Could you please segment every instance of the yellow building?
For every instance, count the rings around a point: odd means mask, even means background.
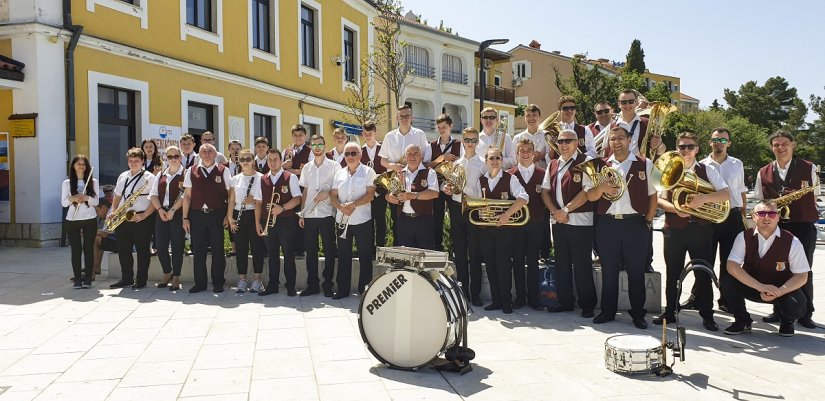
[[[485,52],[486,82],[481,82],[480,63],[480,53],[476,52],[475,62],[476,76],[474,88],[475,97],[474,106],[475,116],[480,116],[481,97],[481,86],[485,85],[483,107],[494,107],[499,112],[499,125],[509,135],[515,135],[516,114],[515,92],[513,88],[513,66],[510,53],[487,48]]]
[[[0,0],[0,55],[25,63],[23,82],[0,81],[0,133],[9,131],[11,123],[5,119],[11,114],[38,113],[36,137],[9,139],[10,196],[6,216],[0,211],[0,241],[11,244],[48,245],[60,237],[61,209],[59,199],[60,184],[65,178],[67,159],[78,152],[88,155],[102,184],[111,184],[125,167],[125,150],[150,137],[163,145],[175,144],[182,133],[198,135],[207,130],[216,133],[218,150],[224,151],[229,140],[238,139],[249,147],[254,137],[265,136],[279,149],[291,144],[289,128],[299,122],[330,139],[333,125],[348,111],[344,104],[350,85],[358,85],[360,61],[367,56],[374,37],[370,21],[378,15],[373,3],[365,0],[322,1],[318,0],[72,0],[67,11],[58,0]],[[73,55],[74,73],[65,73],[63,59]]]

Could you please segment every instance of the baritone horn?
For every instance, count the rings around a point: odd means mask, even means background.
[[[698,177],[694,171],[685,168],[683,156],[677,151],[671,151],[663,154],[654,162],[651,177],[654,187],[659,191],[672,190],[672,202],[675,209],[679,212],[710,221],[714,223],[720,223],[726,220],[730,211],[730,201],[706,203],[699,208],[694,209],[687,206],[695,195],[712,193],[717,191],[712,184]]]
[[[505,213],[515,202],[514,200],[502,200],[464,196],[462,198],[462,213],[468,213],[469,219],[472,224],[478,226],[498,226],[498,220],[501,214]],[[523,226],[529,221],[530,215],[527,204],[513,214],[504,226]]]
[[[595,158],[579,164],[572,168],[576,171],[579,171],[589,176],[594,186],[599,186],[604,182],[608,182],[619,190],[616,195],[612,196],[606,192],[601,196],[605,199],[612,202],[618,201],[623,195],[626,189],[626,183],[623,177],[619,171],[612,167],[604,166],[600,168],[596,163]]]
[[[438,175],[442,177],[446,182],[446,185],[450,186],[453,193],[461,193],[466,185],[466,172],[462,165],[456,165],[452,162],[442,162],[435,167],[434,169]]]
[[[545,132],[544,136],[547,146],[557,155],[561,154],[556,141],[562,130],[560,123],[560,111],[556,111],[549,116],[539,125],[538,129]]]
[[[651,138],[656,137],[661,138],[664,132],[664,126],[669,114],[678,111],[677,107],[667,102],[660,102],[651,102],[649,108],[644,111],[649,110],[649,119],[647,127],[647,131],[651,133],[645,137],[645,139],[641,145],[640,152],[641,155],[652,160],[656,159],[656,149],[650,146]],[[637,114],[642,115],[642,113],[638,113]]]

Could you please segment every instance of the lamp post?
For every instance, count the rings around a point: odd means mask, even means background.
[[[486,94],[486,75],[485,54],[485,50],[492,45],[505,44],[509,42],[509,39],[489,39],[481,42],[479,46],[480,68],[480,74],[479,78],[481,82],[480,83],[480,97],[479,101],[480,107],[480,111],[484,109],[484,102]],[[481,122],[480,125],[481,128]]]

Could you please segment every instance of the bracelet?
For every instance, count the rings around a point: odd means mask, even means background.
[[[181,219],[185,220],[189,220],[189,218],[188,217],[184,217]]]

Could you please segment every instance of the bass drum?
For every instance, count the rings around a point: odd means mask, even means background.
[[[394,268],[375,278],[361,297],[358,318],[360,333],[369,350],[378,360],[392,368],[415,370],[425,365],[454,345],[460,344],[464,326],[467,322],[467,303],[456,281],[440,272],[423,272],[402,268]]]

